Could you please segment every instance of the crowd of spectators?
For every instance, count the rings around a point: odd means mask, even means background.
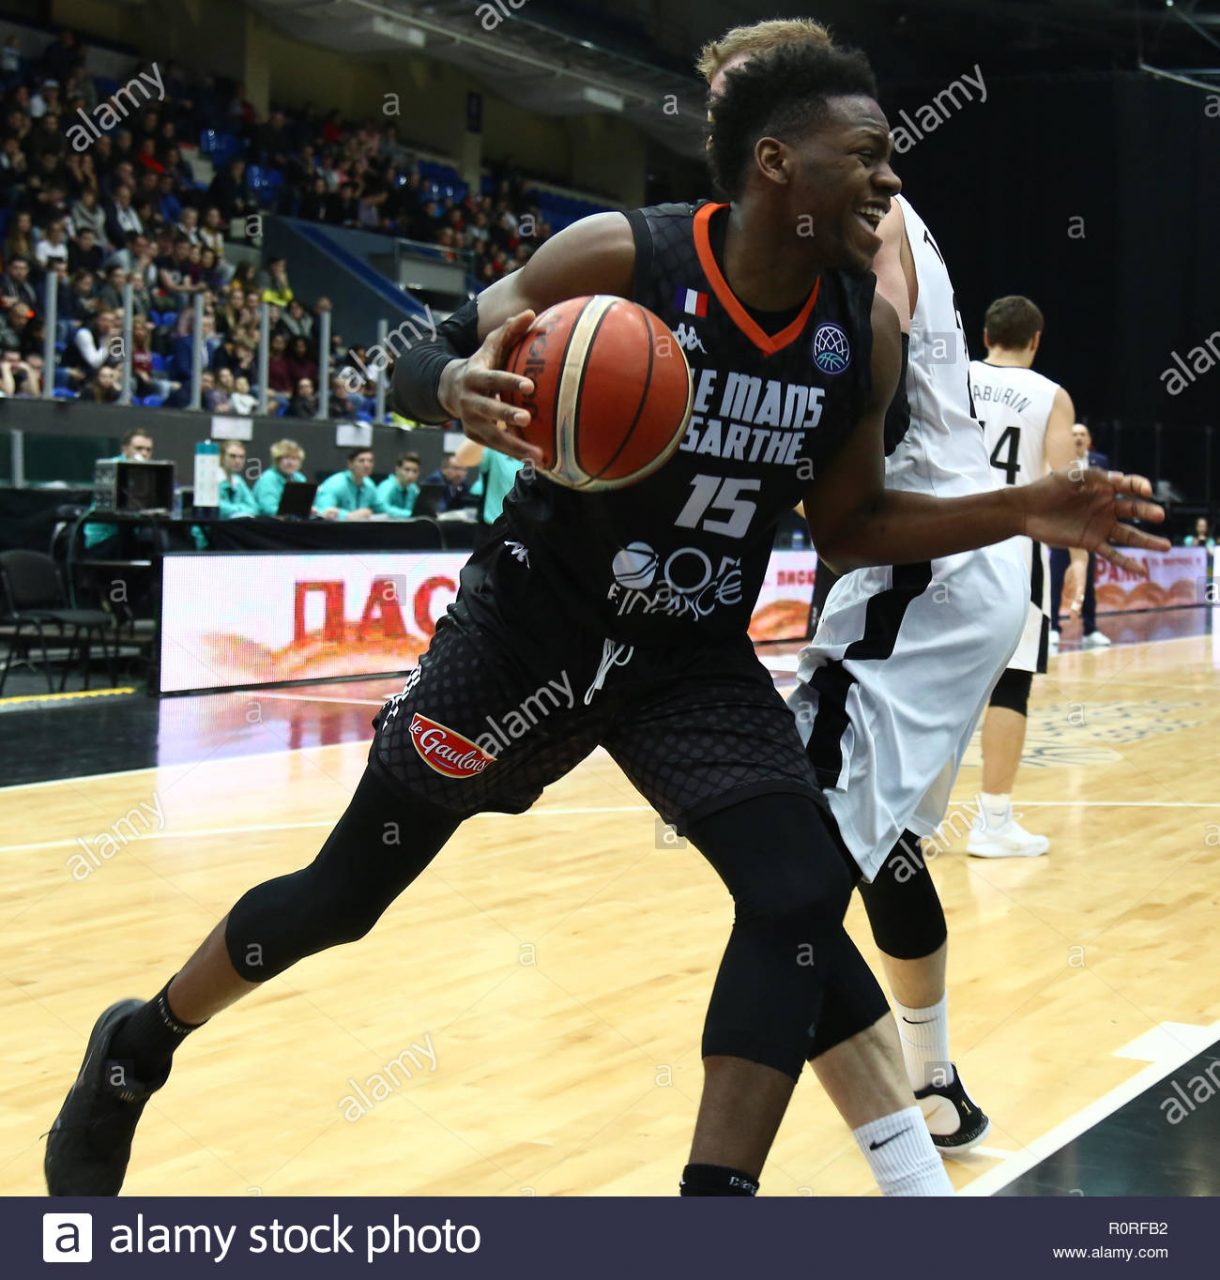
[[[331,305],[324,297],[308,303],[294,294],[283,259],[256,268],[226,260],[225,243],[234,222],[268,209],[311,220],[408,237],[467,264],[471,293],[521,265],[551,229],[513,175],[498,177],[493,195],[456,188],[441,196],[397,137],[395,123],[344,122],[336,112],[273,110],[260,121],[241,89],[169,62],[158,68],[165,88],[81,150],[68,135],[115,87],[86,73],[85,52],[72,30],[62,30],[37,62],[23,57],[14,36],[0,51],[0,395],[42,393],[46,277],[56,279],[56,344],[60,353],[55,395],[110,401],[119,398],[124,285],[133,285],[133,396],[142,402],[182,407],[191,402],[193,299],[203,294],[206,361],[199,392],[205,409],[247,413],[258,400],[259,302],[272,304],[267,386],[271,403],[287,416],[313,417],[318,407],[318,316]],[[353,394],[337,375],[330,386],[331,416],[368,416],[377,388],[367,381]],[[239,151],[216,159],[210,180],[201,181],[198,142],[205,129],[230,136]],[[331,371],[354,367],[351,356],[365,354],[332,332]]]

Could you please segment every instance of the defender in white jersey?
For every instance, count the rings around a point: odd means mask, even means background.
[[[943,820],[953,779],[999,673],[1009,662],[1025,625],[1028,573],[1018,539],[997,546],[921,565],[856,570],[836,583],[822,611],[814,639],[800,654],[797,677],[819,694],[812,702],[802,697],[802,734],[819,738],[826,792],[845,842],[870,880],[905,830],[930,838]],[[886,461],[886,486],[945,497],[973,493],[996,487],[970,396],[966,342],[947,268],[927,227],[902,195],[894,200],[913,266],[918,293],[909,309],[908,430]],[[890,297],[879,261],[879,291]]]
[[[1045,322],[1041,310],[1027,298],[1012,295],[993,301],[986,314],[984,330],[987,358],[969,365],[973,405],[982,423],[990,463],[998,484],[1017,485],[1030,484],[1054,469],[1071,465],[1076,453],[1072,434],[1076,411],[1066,390],[1033,369]],[[1048,838],[1026,831],[1012,814],[1011,795],[1024,745],[1032,675],[1047,671],[1049,636],[1053,623],[1048,552],[1044,545],[1020,537],[1026,570],[1027,617],[1019,645],[992,695],[983,728],[983,784],[967,845],[968,852],[979,857],[1039,856],[1049,849]],[[1072,551],[1074,573],[1082,574],[1088,562],[1085,551]]]
[[[866,874],[860,889],[889,980],[908,1076],[932,1139],[943,1155],[965,1150],[983,1140],[990,1124],[963,1089],[949,1054],[945,979],[947,935],[943,910],[918,843],[939,828],[956,771],[993,684],[1013,653],[1025,622],[1028,574],[1021,548],[1014,542],[913,567],[857,570],[835,584],[822,612],[823,624],[800,660],[803,683],[791,703],[802,731],[847,849]],[[909,346],[905,377],[886,424],[887,486],[939,497],[975,494],[995,487],[981,432],[970,402],[965,338],[942,256],[927,228],[904,199],[896,198],[876,231],[883,244],[874,262],[878,293],[896,309]],[[859,1092],[859,1077],[867,1071],[867,1031],[812,1060],[819,1079],[852,1127],[858,1144],[883,1189],[896,1175],[910,1186],[918,1145],[906,1152],[909,1111],[873,1118]],[[735,65],[784,44],[831,42],[826,29],[811,19],[790,19],[736,28],[703,49],[698,68],[716,94],[719,79]]]
[[[869,882],[860,888],[890,982],[908,1074],[936,1145],[945,1155],[966,1151],[984,1140],[990,1123],[963,1088],[949,1056],[946,988],[947,932],[942,908],[919,849],[919,839],[934,836],[944,820],[953,782],[993,686],[1015,650],[1025,623],[1028,571],[1021,547],[1015,541],[920,565],[856,570],[835,582],[822,608],[816,634],[798,658],[799,686],[790,703],[845,843]],[[971,406],[965,336],[945,261],[929,229],[900,195],[879,233],[885,245],[876,262],[879,292],[896,305],[909,335],[906,431],[886,461],[886,486],[945,497],[995,488],[981,429]]]
[[[913,810],[927,799],[922,834],[932,834],[942,815],[959,759],[995,676],[1013,650],[1024,614],[1017,605],[1024,566],[1008,545],[920,566],[855,572],[842,581],[842,635],[832,665],[857,687],[849,706],[853,725],[855,817],[843,791],[826,791],[848,850],[870,880],[893,850],[877,885],[860,885],[891,986],[904,1061],[917,1107],[884,1114],[860,1094],[860,1076],[868,1073],[868,1031],[813,1059],[814,1072],[846,1120],[883,1193],[896,1184],[935,1194],[939,1190],[923,1159],[929,1139],[940,1152],[968,1149],[984,1140],[990,1123],[965,1092],[949,1059],[945,987],[946,930],[943,911],[913,833],[895,850]],[[883,245],[874,263],[878,292],[896,308],[904,337],[906,375],[886,422],[887,484],[949,497],[993,488],[980,431],[970,412],[965,341],[944,262],[923,222],[897,197],[875,231]],[[714,96],[731,68],[780,44],[831,42],[824,27],[810,19],[791,19],[736,28],[703,50],[699,66]],[[894,619],[895,586],[924,573],[937,590],[900,607],[910,620],[896,656],[892,642],[880,644],[876,661],[844,662],[844,653],[875,611]],[[817,695],[802,685],[805,700],[793,708],[805,739],[817,718]],[[912,755],[902,758],[899,743],[909,744]],[[921,1135],[910,1130],[922,1115]]]

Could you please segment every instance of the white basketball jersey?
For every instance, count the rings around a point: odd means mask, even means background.
[[[986,447],[997,485],[1030,484],[1043,477],[1048,471],[1045,452],[1046,431],[1058,385],[1031,369],[992,365],[974,360],[970,365],[970,378],[975,412],[983,424]]]
[[[975,361],[969,365],[974,408],[983,423],[986,446],[998,485],[1026,485],[1041,479],[1048,471],[1045,449],[1047,427],[1058,385],[1030,369],[1001,366]],[[1052,628],[1049,558],[1045,546],[1020,537],[1030,572],[1030,606],[1024,633],[1009,666],[1015,669],[1043,674],[1047,669],[1049,632]]]
[[[902,211],[917,277],[918,296],[911,323],[909,361],[906,385],[910,411],[909,431],[886,463],[886,487],[943,497],[960,496],[995,488],[982,435],[971,407],[969,385],[969,355],[949,273],[942,256],[925,223],[901,195],[894,199]]]
[[[830,589],[812,642],[801,651],[798,662],[799,689],[793,700],[798,730],[811,753],[841,835],[867,879],[871,880],[905,831],[931,837],[944,817],[952,785],[999,673],[1012,656],[1029,611],[1029,565],[1019,538],[915,566],[876,566],[847,573]],[[982,431],[970,401],[968,352],[949,274],[928,228],[905,200],[898,196],[916,271],[918,297],[912,318],[906,387],[910,410],[909,431],[886,463],[886,487],[941,497],[964,496],[996,488]]]

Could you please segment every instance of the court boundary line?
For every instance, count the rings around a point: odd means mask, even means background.
[[[190,839],[333,827],[335,819],[321,819],[304,822],[259,823],[223,828],[195,828],[138,833],[127,839],[126,843],[148,843],[164,839]],[[611,806],[536,806],[519,814],[491,811],[475,814],[464,821],[481,821],[514,818],[643,813],[653,812],[652,807],[646,804]],[[1059,801],[1025,802],[1024,807],[1193,809],[1220,809],[1220,801],[1195,802],[1121,801]],[[56,840],[22,844],[0,845],[0,855],[63,848],[71,848],[81,843],[80,838],[64,838]]]
[[[1201,1052],[1197,1045],[1179,1046],[1177,1052],[1150,1063],[1126,1081],[1119,1084],[1028,1144],[1001,1165],[984,1172],[957,1192],[959,1196],[992,1196],[1090,1130],[1198,1056]],[[1220,1037],[1220,1019],[1208,1027],[1198,1024],[1201,1031],[1212,1037],[1211,1044]],[[1118,1057],[1117,1048],[1109,1056]]]
[[[199,839],[224,836],[269,833],[284,831],[333,828],[337,819],[328,818],[301,822],[261,823],[222,828],[196,828],[136,833],[125,839],[124,846],[166,840]],[[585,815],[652,812],[651,807],[646,805],[554,807],[539,806],[518,814],[491,812],[476,814],[465,821],[535,817],[563,817]],[[79,837],[65,838],[55,840],[22,844],[0,845],[0,855],[75,847],[81,845],[88,850],[89,845]]]

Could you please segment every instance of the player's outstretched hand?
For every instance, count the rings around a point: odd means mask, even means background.
[[[516,433],[531,420],[528,411],[516,408],[502,398],[514,392],[528,396],[535,390],[532,381],[503,370],[504,354],[529,328],[536,316],[532,309],[515,314],[489,334],[478,351],[466,359],[453,362],[443,373],[438,396],[443,407],[461,421],[466,434],[471,440],[522,461],[542,462],[542,453],[537,447],[527,443]]]
[[[1120,522],[1126,518],[1161,524],[1166,516],[1162,507],[1151,500],[1152,486],[1147,477],[1091,468],[1072,467],[1049,475],[1018,491],[1024,499],[1025,534],[1050,546],[1065,548],[1083,547],[1124,568],[1143,571],[1138,562],[1121,554],[1118,545],[1154,550],[1170,550],[1169,541]]]

